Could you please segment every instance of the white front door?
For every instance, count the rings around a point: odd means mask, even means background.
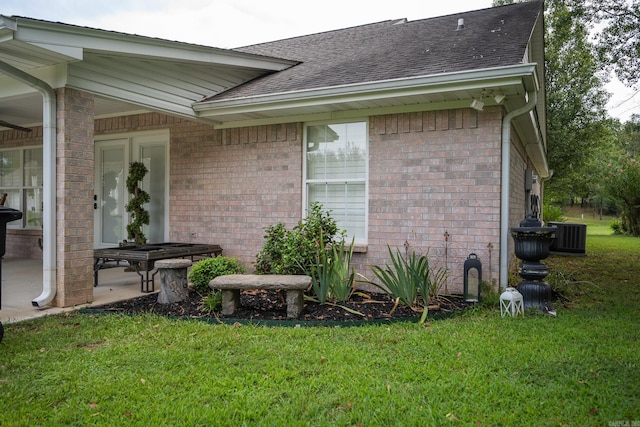
[[[165,242],[168,234],[168,149],[169,135],[168,131],[136,134],[111,139],[103,138],[95,142],[95,156],[94,235],[94,248],[116,246],[127,238],[126,226],[130,220],[125,208],[129,198],[126,188],[126,182],[130,162],[137,161],[143,162],[149,171],[143,180],[142,188],[150,194],[151,202],[144,207],[150,212],[150,224],[143,229],[148,242],[153,243]]]

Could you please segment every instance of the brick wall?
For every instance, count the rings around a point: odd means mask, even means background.
[[[57,226],[57,292],[53,303],[58,306],[67,306],[93,301],[93,242],[94,144],[93,95],[70,89],[59,89],[57,93]]]
[[[481,113],[468,109],[370,117],[369,243],[366,252],[353,256],[358,271],[373,279],[369,266],[389,262],[386,244],[404,250],[406,242],[411,250],[423,253],[428,251],[433,264],[451,269],[448,292],[461,291],[463,262],[471,252],[476,252],[484,263],[484,279],[498,278],[499,251],[501,128],[502,109],[488,109]],[[177,121],[171,124],[171,144],[170,239],[176,241],[196,241],[221,244],[226,255],[240,258],[250,268],[262,246],[265,227],[283,221],[291,228],[301,217],[302,167],[302,124],[265,126],[220,130],[186,121]]]
[[[300,124],[275,125],[213,131],[207,126],[194,126],[185,122],[172,129],[171,162],[171,194],[170,207],[171,239],[177,241],[197,241],[221,244],[225,255],[241,258],[250,269],[263,243],[264,228],[283,220],[290,228],[301,219],[302,141],[302,129]]]
[[[501,109],[488,107],[483,113],[468,109],[380,116],[372,117],[370,123],[369,251],[361,262],[360,270],[366,270],[366,265],[382,265],[389,262],[386,247],[413,250],[418,254],[428,253],[431,266],[448,268],[450,273],[447,287],[449,292],[461,292],[463,262],[472,251],[479,256],[483,264],[483,280],[498,278],[500,206]]]
[[[483,264],[483,279],[499,278],[500,174],[502,108],[490,107],[481,112],[469,109],[374,116],[369,120],[369,242],[366,253],[357,253],[354,260],[358,271],[373,279],[369,266],[388,263],[387,244],[394,248],[414,250],[419,253],[428,252],[432,265],[450,269],[449,292],[461,292],[463,262],[471,252],[477,253]],[[162,129],[170,129],[170,241],[218,243],[223,247],[225,255],[239,257],[250,269],[263,243],[264,228],[283,220],[289,229],[300,220],[302,209],[302,123],[217,130],[208,125],[153,113],[97,120],[93,124],[95,135],[113,134]],[[90,252],[86,233],[92,220],[92,203],[87,203],[76,216],[86,218],[85,229],[76,236],[67,232],[62,242],[64,248],[72,252],[77,249],[84,260]],[[65,163],[65,168],[78,167],[78,173],[93,173],[93,148],[67,141],[64,155],[89,162],[84,165]],[[60,190],[70,201],[94,194],[91,180],[71,185],[71,180]],[[511,222],[517,223],[524,213],[523,186],[517,182],[511,186],[512,209]],[[525,166],[520,151],[512,150],[512,177],[519,177]],[[24,138],[9,138],[0,133],[13,144],[27,144]],[[91,262],[80,272],[84,278],[91,271]],[[61,210],[64,217],[74,207],[70,203]],[[70,259],[65,259],[64,268],[74,268]]]
[[[264,228],[280,221],[284,221],[289,229],[301,219],[302,141],[302,124],[289,124],[217,130],[208,125],[156,114],[145,114],[137,116],[96,120],[96,135],[170,128],[170,241],[212,243],[221,245],[225,255],[240,258],[250,270],[263,243]]]

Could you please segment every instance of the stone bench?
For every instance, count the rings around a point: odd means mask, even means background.
[[[232,274],[215,277],[209,284],[210,289],[218,289],[222,291],[222,315],[232,315],[236,309],[240,307],[240,291],[261,289],[270,290],[286,290],[287,318],[292,319],[298,318],[302,311],[304,306],[304,291],[310,287],[311,283],[311,277],[303,275],[262,275],[240,274]]]

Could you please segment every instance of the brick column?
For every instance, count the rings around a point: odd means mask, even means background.
[[[94,216],[93,205],[94,183],[94,99],[93,95],[76,90],[65,88],[57,90],[57,146],[56,150],[57,164],[57,223],[57,291],[53,304],[59,306],[69,306],[93,301],[93,221]]]

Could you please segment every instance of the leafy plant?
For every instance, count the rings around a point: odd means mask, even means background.
[[[320,251],[318,254],[318,263],[314,269],[314,274],[311,275],[312,279],[312,289],[317,299],[320,304],[325,304],[328,298],[333,278],[333,265],[331,257],[327,253],[326,251]]]
[[[218,290],[213,290],[215,291],[210,292],[202,298],[201,306],[203,310],[210,313],[218,310],[222,305],[222,291]]]
[[[620,219],[616,219],[612,221],[611,220],[610,227],[613,231],[613,233],[617,235],[621,235],[625,233],[624,232],[622,225],[622,221]]]
[[[543,204],[543,217],[545,222],[563,222],[567,220],[564,216],[562,208],[560,206],[549,204]]]
[[[126,227],[129,239],[133,239],[136,245],[140,245],[146,243],[146,237],[143,232],[143,225],[149,225],[150,221],[149,212],[144,208],[144,204],[150,202],[150,195],[140,187],[140,183],[144,178],[149,169],[141,162],[131,162],[129,168],[129,174],[126,181],[126,186],[131,198],[124,209],[131,215],[131,221]]]
[[[245,267],[237,259],[229,257],[220,256],[212,258],[207,258],[199,261],[193,265],[188,275],[189,280],[197,291],[203,294],[210,293],[209,283],[216,277],[223,275],[236,274],[241,274],[246,272]]]
[[[640,162],[630,155],[628,155],[621,160],[619,165],[609,165],[609,173],[607,176],[607,186],[611,195],[619,201],[622,209],[622,230],[632,236],[640,236],[640,193],[637,188],[640,188]]]
[[[427,255],[417,255],[412,251],[410,256],[404,257],[398,248],[394,254],[388,245],[388,250],[393,266],[386,264],[385,267],[373,266],[372,270],[382,284],[369,281],[366,282],[386,292],[402,304],[411,307],[422,304],[422,315],[419,323],[425,323],[430,299],[437,297],[441,289],[447,281],[448,273],[446,268],[431,269]],[[421,303],[417,297],[421,296]]]
[[[367,282],[388,293],[394,298],[397,298],[403,304],[410,307],[414,305],[416,299],[418,286],[416,278],[415,270],[420,270],[422,261],[416,261],[415,254],[413,251],[409,262],[405,259],[398,248],[394,254],[388,245],[388,251],[392,262],[392,266],[386,264],[385,267],[373,266],[372,269],[377,278],[382,282],[382,285],[374,282]]]
[[[302,220],[291,230],[285,229],[285,224],[281,222],[266,228],[265,241],[262,249],[256,256],[255,268],[257,273],[262,274],[312,274],[315,267],[321,259],[320,256],[337,237],[343,236],[344,232],[339,233],[336,222],[330,215],[330,211],[324,211],[321,203],[313,202],[310,207],[307,217]]]
[[[486,307],[491,309],[495,309],[499,308],[500,300],[500,294],[495,283],[495,280],[490,281],[492,282],[482,281],[481,286],[481,298],[480,302],[482,307]]]
[[[428,275],[429,279],[428,284],[428,295],[429,299],[437,298],[440,294],[441,291],[445,286],[449,276],[449,271],[447,268],[439,267],[437,268],[429,267]]]
[[[349,248],[345,248],[345,240],[343,239],[338,242],[331,245],[333,262],[332,267],[333,276],[330,289],[330,293],[337,301],[344,302],[350,298],[355,288],[355,273],[351,262],[354,244],[353,238]]]
[[[341,239],[339,242],[335,242],[330,245],[330,250],[320,251],[318,264],[312,268],[313,291],[319,302],[325,304],[328,298],[335,298],[337,301],[344,302],[348,300],[353,292],[354,288],[355,272],[351,265],[351,261],[353,250],[353,240],[349,248],[345,248],[345,240]]]

